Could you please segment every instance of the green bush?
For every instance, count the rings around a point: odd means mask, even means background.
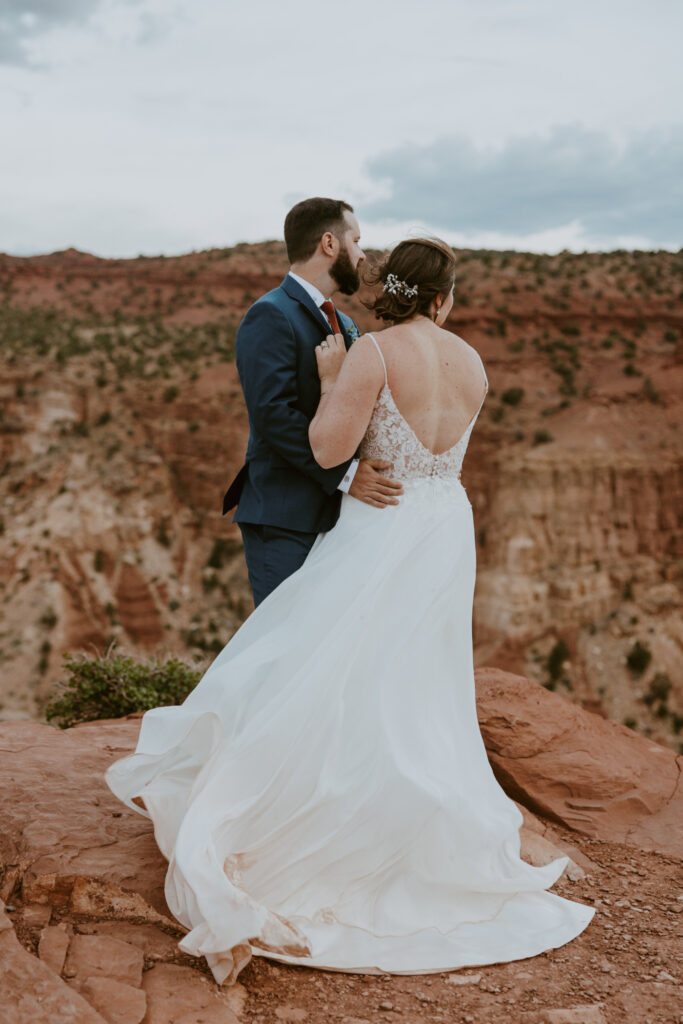
[[[627,664],[632,673],[636,675],[641,675],[645,670],[651,661],[652,655],[648,648],[636,640],[627,656]]]
[[[672,683],[669,677],[666,673],[657,673],[650,683],[648,692],[643,698],[644,703],[650,707],[658,700],[665,706],[672,688]]]
[[[502,401],[510,405],[517,405],[522,399],[525,393],[523,388],[519,387],[511,387],[504,391],[501,396]]]
[[[208,567],[219,569],[228,561],[242,550],[242,545],[238,539],[216,537],[212,550],[206,563]]]
[[[534,446],[542,443],[549,443],[554,439],[552,433],[545,429],[539,429],[534,432],[533,440]]]
[[[554,645],[548,656],[547,663],[547,667],[551,680],[556,681],[560,676],[563,664],[570,657],[570,651],[568,646],[564,640],[560,639]]]
[[[100,658],[66,654],[63,660],[68,679],[57,684],[66,692],[50,701],[44,713],[48,722],[56,721],[62,729],[79,723],[101,719],[118,718],[134,712],[145,711],[158,706],[181,704],[199,681],[200,673],[174,657],[162,662],[153,659],[145,663],[119,655],[110,655]]]

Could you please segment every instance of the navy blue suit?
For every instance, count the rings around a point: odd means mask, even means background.
[[[289,274],[279,287],[265,294],[248,310],[237,331],[236,362],[248,412],[250,432],[245,464],[224,495],[223,514],[238,505],[233,521],[241,525],[250,580],[256,604],[302,564],[318,533],[331,529],[337,521],[342,493],[338,489],[351,460],[331,469],[322,469],[314,460],[307,432],[318,405],[321,391],[314,348],[332,331],[327,321],[309,294]],[[356,331],[354,321],[337,311],[347,349],[351,343],[350,329]]]

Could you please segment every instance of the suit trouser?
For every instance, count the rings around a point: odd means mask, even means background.
[[[256,607],[285,579],[301,567],[312,547],[319,533],[297,531],[281,527],[238,522],[242,535],[250,585]]]

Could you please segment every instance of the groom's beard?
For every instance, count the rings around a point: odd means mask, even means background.
[[[337,285],[339,290],[342,294],[349,295],[353,294],[360,288],[360,276],[358,268],[354,268],[352,264],[347,249],[341,249],[334,263],[329,270],[330,275]]]

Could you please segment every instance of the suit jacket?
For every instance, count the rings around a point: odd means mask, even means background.
[[[232,521],[283,527],[306,532],[322,532],[331,529],[338,517],[342,493],[338,488],[351,460],[330,469],[323,469],[315,462],[308,438],[308,427],[317,409],[321,393],[314,348],[332,331],[326,319],[308,293],[289,274],[279,287],[267,293],[251,306],[240,324],[236,339],[236,363],[247,407],[250,431],[245,464],[230,485],[223,499],[223,514],[238,505]],[[352,342],[350,330],[357,331],[353,320],[337,311],[347,350]]]

